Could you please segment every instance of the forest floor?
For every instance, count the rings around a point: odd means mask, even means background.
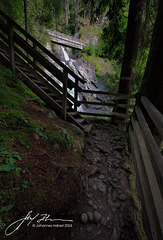
[[[28,227],[29,219],[22,224],[19,229],[10,236],[6,236],[3,231],[0,239],[28,240],[86,240],[90,240],[94,239],[101,240],[109,239],[114,240],[123,239],[127,240],[146,239],[143,236],[143,227],[140,202],[137,197],[137,189],[135,184],[133,164],[128,149],[127,135],[116,127],[105,122],[100,123],[95,123],[90,135],[85,138],[85,145],[82,153],[81,145],[76,153],[72,153],[72,151],[65,152],[51,144],[42,137],[35,135],[33,141],[34,148],[28,148],[17,141],[14,141],[11,147],[13,151],[18,152],[23,156],[23,161],[19,161],[17,166],[21,168],[21,172],[19,177],[8,175],[8,178],[1,174],[1,182],[0,187],[8,198],[8,203],[14,201],[14,208],[5,213],[3,220],[6,224],[5,228],[15,221],[23,218],[32,210],[31,217],[33,218],[38,214],[37,220],[42,218],[42,214],[50,214],[51,219],[59,218],[72,220],[73,223],[66,222],[66,227],[62,227],[62,222],[56,222],[42,221],[39,226],[35,218]],[[65,123],[50,110],[44,107],[39,102],[31,100],[24,110],[34,121],[40,120],[43,125],[47,125],[49,130],[53,128],[53,123],[58,124],[62,127],[65,127]],[[74,127],[70,124],[66,123],[66,128],[74,131]],[[25,178],[28,183],[26,188],[22,183]],[[14,192],[14,188],[21,186],[21,190]],[[74,133],[79,135],[82,133],[76,129]],[[56,227],[50,227],[54,224],[60,224]],[[13,191],[9,195],[9,189]],[[7,232],[11,232],[11,227]]]
[[[116,126],[112,125],[107,122],[94,122],[92,130],[89,136],[85,136],[80,130],[73,125],[64,121],[48,108],[22,84],[19,80],[8,73],[6,69],[1,68],[3,74],[0,80],[0,178],[0,239],[5,240],[88,240],[96,239],[101,240],[109,239],[114,240],[127,240],[146,239],[144,234],[140,203],[137,196],[138,196],[133,163],[128,148],[127,134],[119,130]],[[61,219],[65,221],[56,221],[56,219]]]
[[[71,153],[64,153],[58,152],[40,139],[35,139],[37,142],[37,147],[33,151],[29,151],[18,144],[12,147],[23,155],[23,161],[19,162],[19,167],[26,170],[18,182],[12,181],[13,186],[20,186],[24,176],[28,183],[28,188],[21,192],[15,195],[15,207],[4,216],[11,221],[8,225],[13,222],[26,216],[29,211],[32,211],[31,218],[39,214],[50,214],[52,219],[56,218],[69,219],[73,220],[72,226],[68,221],[65,227],[50,227],[54,222],[43,221],[39,225],[34,219],[28,227],[28,220],[14,233],[10,236],[3,236],[2,239],[29,240],[71,240],[94,240],[109,240],[128,239],[132,240],[145,239],[143,231],[143,227],[140,202],[137,197],[137,189],[135,185],[134,172],[130,155],[127,149],[127,138],[124,133],[118,130],[115,126],[105,123],[95,123],[90,135],[85,138],[85,145],[82,160],[76,157]],[[31,104],[26,110],[30,115],[39,117],[42,120],[52,124],[53,119],[48,119],[46,115],[50,112],[38,113],[39,106]],[[0,186],[5,190],[3,181]],[[60,225],[61,226],[62,222],[56,222]],[[7,191],[8,185],[5,186]]]

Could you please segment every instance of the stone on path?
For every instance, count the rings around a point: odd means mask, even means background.
[[[98,211],[94,211],[94,221],[95,223],[99,223],[100,219],[101,219],[101,215]]]
[[[86,213],[82,213],[81,216],[81,222],[86,224],[88,222],[88,218]]]

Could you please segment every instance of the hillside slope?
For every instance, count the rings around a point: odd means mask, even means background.
[[[83,133],[78,129],[57,117],[55,113],[46,107],[43,102],[34,95],[21,81],[20,77],[14,77],[9,70],[0,65],[0,158],[0,199],[1,203],[0,208],[0,239],[6,239],[4,232],[7,226],[26,215],[29,211],[33,211],[33,215],[44,213],[54,215],[70,214],[71,209],[77,200],[77,195],[80,191],[81,180],[80,176],[83,165],[81,155],[83,144]],[[46,239],[51,239],[54,235],[54,231],[46,230],[43,231],[28,227],[25,225],[20,228],[21,229],[13,234],[10,239],[24,239],[27,235],[29,239]],[[60,230],[56,228],[57,234],[61,234]],[[67,235],[63,232],[67,231],[62,229],[62,234]]]

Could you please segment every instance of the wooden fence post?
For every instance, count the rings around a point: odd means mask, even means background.
[[[77,111],[77,107],[78,97],[78,89],[77,91],[78,84],[78,80],[79,79],[75,78],[75,97],[74,95],[75,99],[74,106],[74,110]]]
[[[36,44],[35,43],[34,41],[33,43],[33,47],[35,51],[37,48]],[[33,57],[33,62],[35,66],[37,63],[35,59],[35,57]],[[35,67],[34,66],[34,68],[35,68]]]
[[[68,72],[66,68],[64,68],[63,73],[63,87],[62,102],[62,116],[65,121],[66,121],[67,106],[67,91],[68,77]]]
[[[13,25],[8,19],[7,25],[8,23],[8,34],[9,48],[9,52],[10,64],[10,68],[13,74],[15,74],[15,63],[14,48],[14,42],[13,29]]]

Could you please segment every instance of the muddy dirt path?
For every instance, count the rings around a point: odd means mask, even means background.
[[[134,240],[139,239],[137,227],[135,223],[135,212],[138,211],[136,204],[134,203],[130,188],[131,171],[128,165],[129,157],[126,150],[127,144],[127,139],[123,132],[108,124],[103,125],[101,124],[95,124],[91,132],[90,136],[86,137],[84,154],[88,163],[86,166],[86,179],[84,183],[85,189],[81,199],[78,204],[77,212],[78,218],[74,222],[71,234],[71,239],[76,240],[128,240],[126,239]]]

